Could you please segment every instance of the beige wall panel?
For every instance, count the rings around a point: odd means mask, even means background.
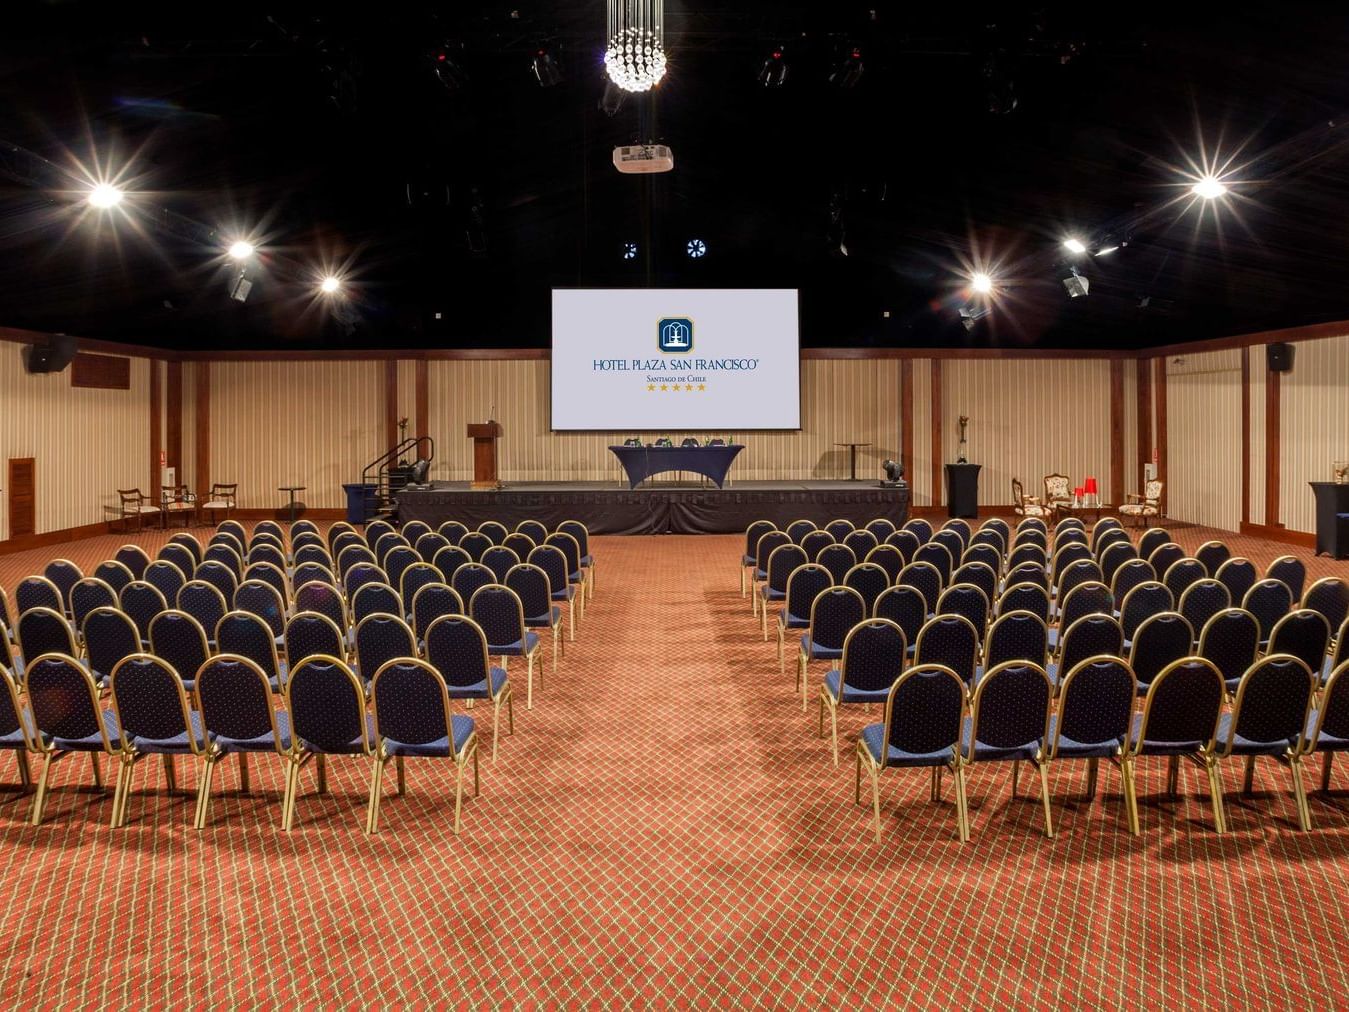
[[[0,468],[0,482],[7,481],[7,466],[2,462],[15,457],[36,458],[36,533],[84,525],[104,520],[103,506],[116,504],[115,488],[139,486],[148,491],[150,472],[149,360],[131,359],[129,391],[72,388],[69,369],[53,374],[29,375],[23,367],[20,344],[0,343]],[[9,538],[8,488],[0,493],[0,539]]]
[[[1263,348],[1242,349],[1249,356],[1250,390],[1250,445],[1249,449],[1250,481],[1248,508],[1249,522],[1263,526],[1266,522],[1266,366]]]
[[[1234,531],[1239,528],[1241,513],[1241,416],[1240,362],[1238,349],[1172,357],[1167,360],[1168,481],[1167,494],[1168,514],[1172,519]]]
[[[1280,401],[1280,520],[1288,530],[1315,532],[1314,500],[1308,481],[1331,481],[1334,460],[1349,460],[1349,339],[1348,335],[1325,340],[1295,343],[1293,370],[1281,376]]]
[[[942,364],[943,462],[955,461],[958,441],[957,416],[969,415],[969,461],[984,465],[980,475],[980,502],[984,505],[1006,505],[1012,503],[1011,478],[1020,477],[1029,493],[1042,494],[1042,476],[1052,472],[1067,473],[1076,484],[1088,475],[1096,477],[1100,494],[1105,501],[1115,501],[1109,485],[1112,434],[1110,430],[1109,363],[1106,359],[992,360],[947,360]]]
[[[408,418],[407,435],[414,438],[417,432],[416,425],[415,374],[416,364],[414,360],[400,360],[397,365],[398,396],[397,401],[397,418]]]
[[[913,505],[933,505],[931,478],[931,359],[916,359],[912,362],[914,414],[913,462],[912,471],[906,476],[910,484],[911,498]]]
[[[384,404],[380,389],[384,366],[382,362],[304,361],[300,362],[215,362],[211,364],[210,418],[211,430],[211,480],[237,483],[240,508],[276,508],[287,500],[277,487],[294,483],[308,486],[300,496],[311,508],[336,508],[345,505],[341,483],[359,481],[362,467],[384,451]]]
[[[195,363],[183,363],[182,371],[181,428],[181,445],[180,482],[187,484],[193,491],[206,492],[210,490],[199,488],[197,482],[196,453],[196,370]]]
[[[1135,362],[1125,360],[1123,364],[1123,402],[1124,428],[1121,434],[1123,442],[1123,469],[1124,486],[1123,493],[1140,493],[1140,476],[1138,438],[1137,374]],[[1116,497],[1107,500],[1117,504],[1126,501],[1116,493]]]

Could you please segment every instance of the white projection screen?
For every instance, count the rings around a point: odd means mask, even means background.
[[[722,436],[750,430],[794,430],[800,428],[798,291],[794,289],[554,289],[552,293],[551,409],[552,429],[626,432],[703,431]]]

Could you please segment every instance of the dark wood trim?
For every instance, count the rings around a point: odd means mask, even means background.
[[[1165,358],[1155,358],[1154,363],[1154,395],[1156,399],[1156,434],[1155,432],[1158,477],[1163,482],[1160,509],[1161,516],[1166,517],[1169,498],[1166,488],[1168,455],[1167,402],[1167,379]]]
[[[915,421],[913,377],[913,362],[907,359],[900,361],[900,386],[901,442],[901,463],[907,480],[912,484],[913,478],[913,454],[914,446],[913,433]]]
[[[381,384],[385,407],[385,426],[386,434],[385,445],[391,449],[398,441],[398,362],[392,358],[385,362]]]
[[[1139,353],[1131,350],[1008,348],[895,348],[868,347],[864,348],[800,348],[801,360],[856,359],[927,359],[958,360],[1004,359],[1136,359]]]
[[[933,358],[931,362],[930,398],[931,404],[931,478],[932,486],[931,497],[932,505],[939,506],[943,503],[942,418],[942,397],[941,360]]]
[[[166,448],[167,464],[177,469],[179,481],[183,482],[182,439],[183,364],[175,360],[166,363]]]
[[[1241,523],[1243,527],[1250,523],[1251,452],[1250,405],[1251,394],[1250,387],[1250,349],[1242,349],[1240,353],[1241,373],[1241,438],[1242,442],[1241,457]]]
[[[168,359],[174,357],[176,353],[168,350],[139,345],[85,338],[78,338],[78,351],[83,352],[139,358]],[[23,344],[30,344],[47,340],[51,335],[45,332],[32,331],[16,328],[0,327],[0,341]]]
[[[0,542],[0,555],[10,554],[74,541],[110,533],[110,526],[108,522],[98,522],[81,526],[15,537]]]
[[[1152,399],[1152,362],[1147,359],[1139,359],[1136,364],[1137,396],[1137,452],[1138,460],[1134,463],[1137,470],[1138,488],[1142,492],[1144,476],[1144,465],[1152,461],[1154,448],[1152,417],[1153,406]]]
[[[443,360],[546,360],[550,358],[550,348],[525,348],[507,349],[477,348],[473,349],[400,349],[256,350],[218,351],[212,350],[178,352],[178,357],[185,361],[328,361]]]
[[[157,501],[159,496],[161,477],[159,466],[160,453],[163,449],[162,430],[162,381],[159,361],[150,361],[149,366],[150,373],[149,392],[150,439],[150,467],[147,494]]]
[[[1198,354],[1204,352],[1256,346],[1279,342],[1292,343],[1338,337],[1349,334],[1349,321],[1335,321],[1326,323],[1231,336],[1196,342],[1168,345],[1148,349],[1146,354],[1158,356]]]
[[[289,519],[289,504],[285,503],[273,508],[254,507],[237,509],[231,512],[230,517],[242,520],[262,520],[266,519],[284,521]],[[346,510],[341,508],[317,508],[305,506],[297,511],[297,519],[324,520],[333,520],[346,519]]]
[[[1240,526],[1240,534],[1264,538],[1275,541],[1294,545],[1314,551],[1316,542],[1315,534],[1309,532],[1291,531],[1281,526],[1275,527],[1242,522]]]
[[[211,487],[210,446],[210,362],[200,361],[195,363],[195,478],[199,495],[204,497]]]
[[[1266,491],[1265,501],[1266,509],[1264,526],[1281,530],[1282,526],[1280,520],[1280,454],[1281,374],[1267,369],[1265,385],[1266,396],[1265,461]]]
[[[425,357],[415,360],[414,371],[415,401],[415,434],[418,439],[429,435],[429,366]]]
[[[1124,360],[1115,359],[1110,362],[1110,386],[1109,405],[1111,440],[1110,469],[1110,497],[1109,502],[1120,503],[1124,502],[1124,437]]]
[[[131,390],[131,359],[127,357],[78,352],[71,361],[69,369],[69,380],[72,388],[91,389]]]

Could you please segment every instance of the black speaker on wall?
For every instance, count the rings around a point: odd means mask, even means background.
[[[1273,343],[1266,346],[1267,356],[1267,364],[1269,371],[1284,373],[1291,371],[1293,364],[1294,350],[1292,345],[1288,343]]]
[[[67,367],[76,354],[78,346],[77,338],[66,335],[54,335],[44,340],[26,347],[24,354],[25,366],[28,372],[37,374],[59,372]]]

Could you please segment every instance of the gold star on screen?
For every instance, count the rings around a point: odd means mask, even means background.
[[[658,390],[661,392],[681,392],[681,384],[677,383],[670,384],[664,383],[660,384],[658,388],[655,383],[648,383],[647,388],[648,392],[654,392]],[[682,384],[682,390],[686,392],[706,392],[708,386],[704,383],[694,384],[690,383]]]

